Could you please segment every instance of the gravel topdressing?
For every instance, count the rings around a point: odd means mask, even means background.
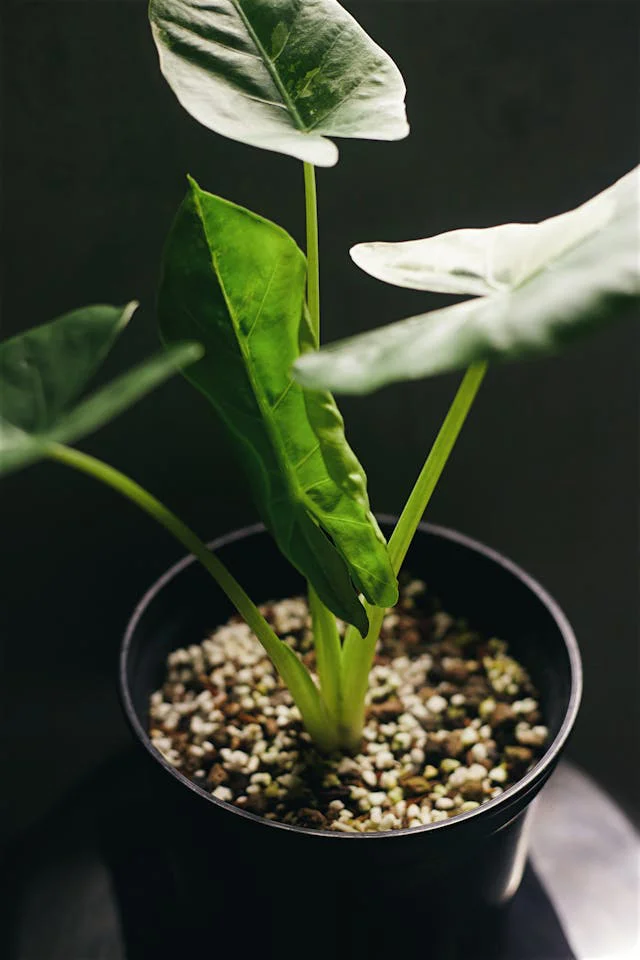
[[[485,638],[437,608],[422,582],[413,580],[404,584],[398,606],[386,614],[367,696],[367,717],[361,752],[355,756],[318,756],[302,726],[300,714],[256,638],[244,622],[234,617],[200,644],[176,650],[168,656],[166,682],[151,696],[149,729],[153,744],[171,765],[218,798],[270,819],[312,828],[354,832],[388,830],[424,825],[465,812],[498,795],[520,778],[543,752],[549,733],[541,721],[537,693],[523,667],[508,655],[506,642]],[[315,663],[306,599],[294,598],[262,606],[261,611],[284,641],[298,651],[312,671]]]

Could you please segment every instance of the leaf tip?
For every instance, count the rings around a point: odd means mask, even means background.
[[[359,607],[360,609],[358,613],[354,618],[354,625],[363,639],[367,636],[369,629],[369,620],[365,608],[362,603],[359,602]]]
[[[189,174],[186,174],[187,184],[188,182],[189,191],[193,194],[198,194],[202,193],[202,190],[196,179]]]
[[[363,263],[366,256],[366,252],[370,248],[371,244],[367,243],[358,243],[350,248],[349,252],[352,260],[360,269],[365,269]]]
[[[118,325],[118,329],[121,330],[125,328],[140,305],[139,300],[131,300],[123,307]]]
[[[205,355],[205,348],[201,343],[193,341],[184,345],[184,351],[183,356],[185,365],[190,364],[199,360]]]
[[[304,387],[308,388],[312,388],[316,386],[313,373],[316,356],[316,351],[310,351],[296,360],[291,369],[291,373],[294,380]]]
[[[294,153],[303,161],[317,167],[330,168],[336,166],[340,156],[338,147],[332,140],[325,136],[321,136],[309,144],[305,143],[299,152]]]

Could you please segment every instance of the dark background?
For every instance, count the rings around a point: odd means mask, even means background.
[[[407,81],[411,137],[398,144],[341,141],[341,164],[319,172],[324,340],[328,341],[445,302],[442,298],[387,287],[360,273],[348,259],[349,246],[360,240],[415,238],[458,227],[541,219],[576,205],[635,166],[638,148],[638,5],[622,0],[497,0],[373,0],[344,4],[397,61]],[[156,350],[153,303],[161,246],[190,171],[204,187],[277,220],[303,242],[303,173],[299,162],[221,139],[199,125],[180,108],[160,74],[142,2],[81,2],[12,0],[3,15],[3,337],[86,303],[141,299],[143,306],[108,362],[107,376]],[[638,457],[637,326],[629,322],[613,327],[559,358],[492,369],[427,515],[482,539],[522,564],[556,596],[574,625],[584,653],[587,690],[569,753],[633,811],[638,811],[638,691],[636,562]],[[4,739],[3,828],[15,836],[91,769],[129,743],[116,697],[115,668],[119,639],[133,605],[149,583],[182,553],[165,532],[110,491],[57,465],[42,464],[3,480],[0,489]],[[208,538],[256,519],[216,420],[199,397],[177,378],[81,446],[130,473]],[[369,472],[372,501],[378,511],[399,512],[455,388],[458,377],[441,377],[342,402],[350,439]]]

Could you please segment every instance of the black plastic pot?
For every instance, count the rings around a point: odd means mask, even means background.
[[[543,714],[550,731],[549,747],[539,762],[518,783],[472,812],[427,826],[383,833],[349,834],[316,831],[271,822],[217,800],[172,768],[153,747],[146,731],[149,695],[161,685],[166,657],[173,648],[199,642],[232,613],[230,604],[192,557],[187,557],[169,570],[143,597],[128,626],[121,651],[120,682],[125,712],[136,737],[153,759],[148,775],[157,777],[157,790],[174,812],[174,826],[183,838],[186,861],[180,869],[199,873],[197,888],[205,898],[222,885],[245,883],[249,872],[258,877],[256,890],[280,890],[285,898],[302,889],[315,905],[329,888],[337,904],[359,901],[380,904],[383,898],[410,898],[434,919],[443,904],[464,901],[466,912],[480,904],[495,907],[507,903],[519,887],[526,858],[526,825],[532,801],[554,769],[575,720],[581,695],[581,664],[575,637],[562,611],[541,586],[517,566],[494,551],[456,532],[424,523],[415,538],[404,566],[425,581],[450,613],[466,617],[474,627],[507,640],[514,655],[526,666],[541,694]],[[304,582],[284,559],[260,524],[219,539],[210,544],[258,603],[302,593]],[[393,520],[385,517],[381,525],[390,531]],[[432,955],[445,957],[444,946]]]

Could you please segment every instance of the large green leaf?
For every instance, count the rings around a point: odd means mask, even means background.
[[[181,344],[171,352],[149,360],[86,398],[74,404],[138,305],[133,301],[124,308],[101,305],[82,308],[0,343],[0,474],[17,469],[46,456],[47,445],[54,442],[73,442],[88,434],[114,417],[175,372],[177,368],[200,357],[203,349],[197,344]]]
[[[151,0],[149,12],[153,35],[159,52],[161,69],[181,104],[203,125],[223,135],[248,144],[287,154],[321,167],[337,163],[338,149],[326,136],[395,140],[408,134],[404,104],[405,86],[399,71],[387,54],[377,46],[336,0]]]
[[[365,630],[367,621],[358,590],[373,604],[389,606],[397,599],[397,588],[382,535],[370,511],[364,473],[345,440],[341,416],[329,394],[304,392],[290,377],[290,367],[302,350],[315,349],[304,300],[306,272],[305,257],[288,234],[275,225],[238,206],[207,193],[192,182],[167,240],[159,298],[159,315],[162,339],[167,343],[196,336],[205,346],[205,357],[185,371],[185,376],[210,400],[226,424],[248,476],[259,511],[283,553],[308,578],[324,603],[337,615]]]
[[[474,294],[477,298],[399,322],[340,342],[302,359],[295,365],[296,378],[305,385],[352,393],[365,393],[392,382],[419,378],[469,365],[473,361],[514,358],[554,351],[599,326],[612,322],[640,297],[640,167],[575,210],[536,224],[509,224],[485,229],[452,231],[429,239],[402,243],[359,244],[351,253],[356,263],[373,276],[399,286],[457,294]]]

